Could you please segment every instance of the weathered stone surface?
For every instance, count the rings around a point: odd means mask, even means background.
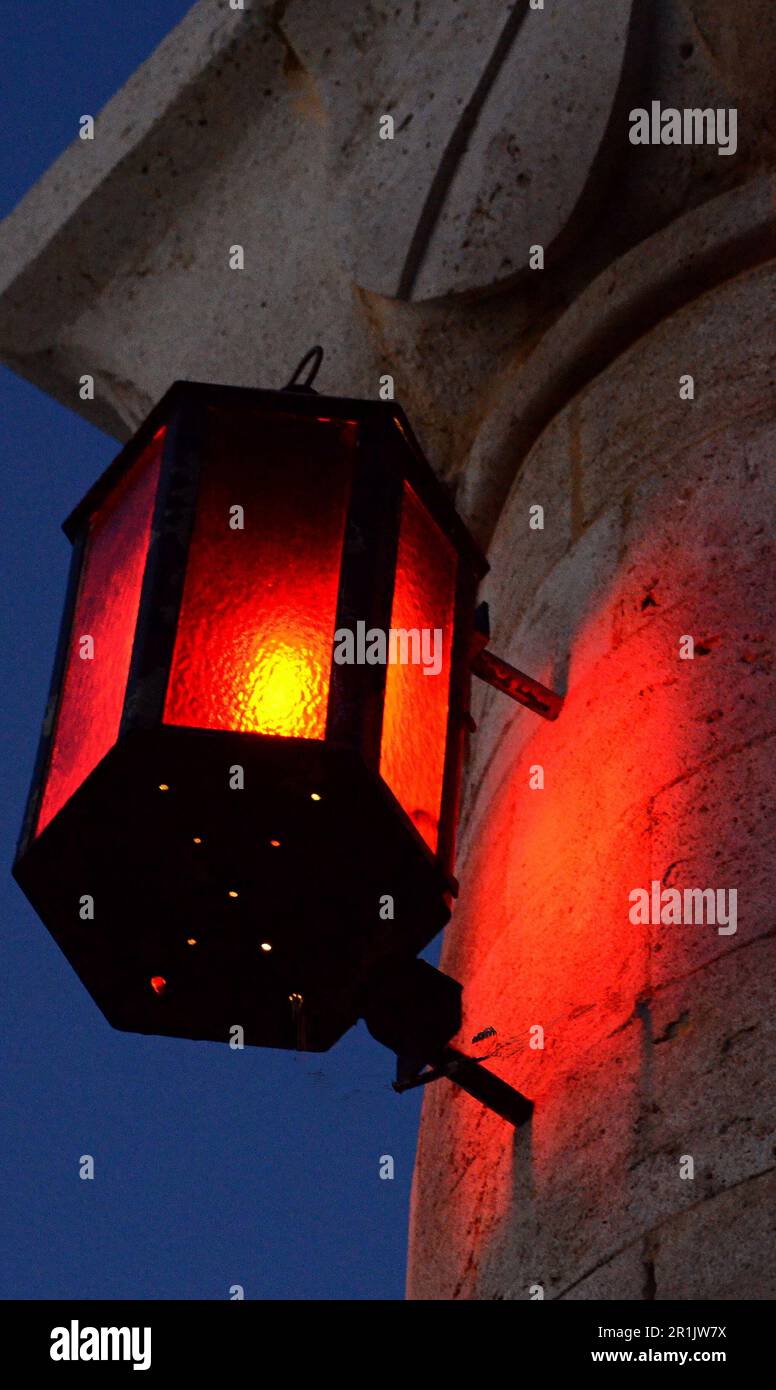
[[[771,999],[776,946],[773,936],[729,953],[706,968],[655,992],[644,1008],[645,1041],[651,1042],[642,1079],[642,1112],[638,1139],[643,1157],[633,1168],[631,1208],[636,1218],[650,1225],[676,1209],[694,1205],[715,1193],[772,1167],[776,1142],[776,1095],[771,1078],[775,1028]],[[679,1176],[680,1156],[691,1155],[696,1169],[693,1181]]]
[[[758,830],[772,777],[772,683],[774,374],[768,325],[771,266],[741,275],[675,315],[617,360],[549,424],[517,477],[494,536],[487,589],[494,618],[494,650],[568,692],[561,718],[549,726],[488,691],[478,695],[461,850],[461,900],[446,938],[442,967],[465,982],[464,1044],[485,1025],[497,1027],[491,1065],[537,1102],[520,1185],[508,1186],[500,1144],[489,1133],[470,1141],[460,1104],[452,1121],[443,1096],[424,1115],[415,1197],[413,1252],[451,1223],[461,1247],[435,1274],[434,1297],[524,1297],[533,1278],[558,1298],[684,1210],[762,1171],[773,1160],[774,1118],[766,1086],[773,1045],[766,1003],[774,925],[768,895],[774,864],[773,834]],[[677,870],[684,857],[692,866],[692,887],[739,887],[740,904],[751,895],[753,920],[734,937],[722,939],[711,925],[656,926],[630,923],[630,892]],[[564,1178],[583,1139],[591,1169],[606,1177],[607,1217],[593,1222]],[[458,1145],[472,1152],[471,1172],[450,1194],[426,1180],[423,1164]],[[676,362],[695,333],[705,373],[705,402],[679,402]],[[527,529],[527,508],[539,486],[547,506],[545,535]],[[642,1294],[632,1258],[629,1297],[649,1297],[655,1272],[644,1244]],[[554,1195],[544,1194],[536,1155],[551,1155]],[[543,1052],[528,1049],[529,1029],[538,1022],[547,1030]],[[687,1153],[697,1161],[695,1182],[681,1181],[678,1160]],[[695,637],[694,660],[680,659],[680,638]],[[544,789],[530,789],[530,768],[544,768]],[[428,1254],[412,1254],[410,1290]],[[684,1267],[684,1297],[694,1297],[694,1270]],[[746,319],[758,340],[746,360]],[[492,1201],[487,1180],[494,1165],[500,1175]],[[679,404],[697,412],[683,428]]]
[[[327,348],[327,369],[344,393],[375,395],[380,369],[329,238],[321,234],[320,203],[314,172],[323,159],[321,114],[312,101],[300,102],[297,74],[285,66],[285,49],[259,9],[235,11],[198,6],[98,118],[94,142],[77,141],[3,225],[5,291],[0,308],[0,340],[6,361],[109,431],[125,438],[176,377],[282,386],[309,345],[322,336]],[[84,371],[96,377],[96,400],[80,403],[77,382]],[[245,270],[229,269],[230,246],[244,246]]]
[[[654,1238],[655,1297],[660,1301],[685,1298],[686,1272],[689,1267],[694,1270],[695,1297],[702,1300],[772,1300],[776,1298],[776,1271],[773,1260],[762,1256],[776,1247],[776,1172],[771,1169],[707,1200],[663,1225]]]
[[[767,176],[699,207],[606,269],[542,337],[532,353],[503,374],[493,391],[490,411],[473,446],[458,501],[479,536],[489,537],[521,462],[549,422],[581,389],[589,387],[575,442],[577,457],[585,460],[584,496],[580,501],[581,517],[589,517],[618,486],[628,469],[640,478],[643,441],[636,431],[630,438],[630,450],[619,451],[609,431],[613,411],[627,431],[639,419],[653,443],[668,445],[686,437],[692,404],[679,400],[679,378],[684,372],[697,373],[706,414],[695,419],[708,419],[711,385],[727,393],[731,412],[747,389],[749,370],[723,378],[728,343],[711,301],[699,300],[688,317],[688,339],[684,344],[672,336],[670,349],[643,355],[643,333],[656,329],[655,350],[676,326],[660,331],[660,320],[725,278],[776,252],[776,205],[773,180]],[[746,315],[723,319],[745,362],[747,351],[772,356],[774,343],[766,327],[773,315],[773,270],[764,270],[764,280],[752,283]],[[672,435],[656,435],[654,401],[674,402]],[[762,338],[751,339],[747,313],[764,329]],[[616,379],[604,371],[619,357]],[[712,316],[704,328],[706,308]],[[669,423],[661,413],[661,429]],[[625,397],[630,409],[620,410]],[[736,296],[735,281],[728,293]]]
[[[772,1300],[776,1297],[776,1277],[772,1262],[762,1260],[759,1255],[776,1244],[776,1174],[773,1169],[706,1199],[648,1231],[643,1241],[634,1243],[563,1293],[560,1300],[685,1300],[687,1269],[695,1270],[694,1297],[701,1301]]]
[[[776,1297],[776,1273],[772,1261],[763,1260],[761,1255],[776,1246],[776,1171],[772,1169],[703,1200],[648,1231],[643,1240],[632,1244],[560,1295],[561,1300],[632,1300],[683,1301],[687,1296],[687,1269],[694,1270],[694,1297],[701,1301],[772,1300]]]
[[[504,697],[477,682],[473,707],[479,728],[471,746],[463,824],[465,848],[470,814],[487,812],[488,801],[506,775],[513,776],[511,760],[519,757],[545,768],[545,789],[559,787],[556,771],[571,756],[577,767],[588,766],[579,784],[585,786],[600,765],[601,738],[617,738],[626,715],[621,702],[611,701],[606,710],[607,729],[593,731],[584,714],[597,681],[614,678],[614,672],[599,665],[611,647],[610,625],[605,610],[602,622],[597,615],[617,567],[620,517],[614,512],[602,517],[587,534],[552,570],[517,623],[514,608],[501,598],[500,586],[491,606],[498,619],[490,646],[509,660],[567,696],[562,720],[550,726],[516,705],[504,706]],[[627,777],[638,757],[636,752],[629,769],[620,768],[622,795],[620,812],[638,800],[639,776],[630,784]],[[514,518],[517,533],[523,518]],[[526,542],[529,549],[534,545],[533,537]]]
[[[700,986],[691,978],[643,1000],[634,1019],[585,1051],[576,1039],[574,1067],[562,1045],[557,1047],[549,1029],[547,1055],[535,1067],[512,1038],[488,1065],[537,1099],[532,1124],[510,1141],[495,1119],[441,1087],[427,1102],[416,1170],[408,1293],[411,1298],[529,1298],[531,1285],[542,1284],[546,1297],[639,1298],[654,1296],[653,1250],[666,1249],[677,1213],[691,1212],[726,1189],[739,1192],[742,1178],[758,1175],[772,1165],[776,1131],[770,1070],[773,1042],[768,1002],[775,943],[771,940],[720,961]],[[658,1281],[658,1297],[743,1297],[759,1288],[760,1269],[749,1259],[749,1282],[735,1294],[707,1291],[709,1277],[695,1278],[696,1261],[685,1260],[669,1294]],[[694,1157],[695,1179],[680,1177],[680,1158]],[[441,1150],[450,1156],[441,1170],[435,1160]],[[611,1260],[615,1263],[604,1280],[599,1271]],[[767,1245],[755,1240],[761,1260]],[[746,1095],[746,1114],[741,1113],[740,1096]]]
[[[576,1283],[560,1295],[560,1301],[575,1301],[612,1300],[641,1301],[651,1293],[651,1272],[644,1257],[643,1241],[634,1243]]]
[[[776,396],[776,343],[770,328],[776,308],[776,262],[772,261],[745,274],[738,275],[656,327],[646,343],[636,344],[586,390],[577,412],[581,454],[585,461],[582,482],[583,519],[588,521],[611,496],[633,482],[643,482],[643,458],[650,457],[657,472],[665,472],[678,457],[687,469],[686,449],[696,441],[700,446],[721,428],[733,427],[733,440],[740,440],[740,423],[748,417],[772,419]],[[680,377],[689,373],[695,380],[695,400],[680,400]],[[706,472],[712,473],[715,458],[711,457]],[[692,484],[693,470],[686,479]]]
[[[696,887],[735,888],[737,895],[737,929],[734,935],[721,935],[713,927],[699,925],[675,926],[660,924],[652,928],[650,976],[654,986],[683,977],[722,955],[776,929],[773,887],[776,876],[776,828],[773,823],[773,753],[757,737],[755,745],[736,750],[656,795],[651,814],[651,877],[679,890]]]
[[[769,0],[749,0],[737,23],[731,22],[733,17],[727,0],[688,0],[686,5],[694,31],[691,37],[695,51],[688,58],[700,62],[709,57],[724,84],[729,100],[743,112],[742,138],[760,160],[772,162],[776,136],[776,118],[772,98],[772,56],[776,47],[776,11]]]
[[[661,540],[656,531],[652,556],[646,547],[637,564],[620,567],[619,511],[603,513],[552,572],[509,635],[505,619],[493,646],[511,661],[568,693],[561,720],[549,727],[488,689],[474,703],[479,725],[470,753],[463,847],[478,818],[488,815],[491,800],[503,781],[518,777],[516,765],[542,764],[547,788],[560,785],[566,804],[573,807],[575,789],[617,784],[620,810],[640,804],[651,817],[654,799],[663,789],[692,775],[711,758],[718,760],[753,742],[759,746],[774,730],[768,613],[774,602],[768,578],[775,566],[769,549],[734,568],[713,567],[707,583],[691,583],[694,553],[690,547],[690,578],[680,602],[662,609],[659,597],[642,610],[642,605],[661,592]],[[697,653],[692,661],[680,659],[680,638],[694,635]],[[662,864],[661,873],[681,854],[677,852]]]
[[[500,284],[527,266],[530,246],[540,244],[549,254],[575,212],[608,136],[623,73],[633,0],[554,0],[542,10],[530,9],[527,0],[494,4],[492,0],[375,6],[356,14],[349,3],[319,5],[297,0],[284,8],[281,30],[320,82],[331,119],[330,179],[338,210],[336,229],[346,266],[358,284],[385,295],[426,299]],[[395,140],[380,140],[377,122],[384,113],[395,118]]]
[[[638,1106],[639,1040],[637,1030],[629,1028],[604,1041],[596,1054],[579,1052],[575,1069],[553,1068],[552,1086],[542,1093],[532,1124],[513,1137],[498,1120],[447,1089],[428,1099],[426,1109],[435,1113],[435,1154],[443,1141],[451,1161],[440,1171],[420,1147],[414,1187],[409,1296],[413,1298],[529,1299],[532,1284],[541,1284],[546,1299],[554,1298],[620,1249],[628,1190],[627,1178]],[[488,1063],[516,1084],[522,1066]],[[602,1086],[608,1095],[606,1116],[599,1106]],[[424,1220],[419,1224],[416,1211],[422,1207]]]
[[[768,329],[773,268],[766,266],[725,286],[714,314],[704,301],[671,320],[680,345],[689,324],[706,323],[706,352],[717,378],[717,390],[704,386],[704,403],[680,401],[676,382],[645,390],[654,359],[665,360],[665,330],[619,360],[550,425],[519,472],[490,548],[492,569],[482,590],[491,603],[492,647],[520,666],[570,694],[586,674],[617,696],[601,714],[605,722],[616,711],[642,725],[645,737],[634,741],[635,762],[655,772],[657,758],[663,758],[665,785],[714,756],[773,729],[769,691],[773,658],[769,619],[776,568],[772,538],[776,519],[773,336]],[[503,710],[503,699],[478,687],[474,707],[480,728],[471,753],[470,786],[478,787],[484,764],[497,769],[493,739],[513,727],[530,734],[535,724],[525,712]],[[745,332],[726,330],[723,312],[737,325],[754,322],[759,345],[746,362]],[[679,660],[679,639],[691,634],[701,650],[693,663]],[[742,677],[720,701],[719,661]],[[545,531],[529,529],[528,507],[538,500],[545,506]],[[619,698],[633,671],[642,676],[624,707]],[[556,756],[564,748],[561,723],[552,731]],[[621,735],[596,723],[597,736],[620,741]],[[567,704],[568,722],[579,740],[579,718]],[[653,710],[646,723],[640,710],[649,696]],[[649,469],[644,468],[644,447],[649,448]],[[597,659],[610,658],[591,675]]]

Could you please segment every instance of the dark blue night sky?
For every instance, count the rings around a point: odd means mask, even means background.
[[[123,1034],[111,1030],[9,876],[42,717],[64,590],[69,547],[59,523],[116,452],[116,443],[6,369],[0,368],[1,458],[4,505],[3,651],[5,672],[2,923],[4,1162],[2,1298],[228,1298],[231,1284],[243,1284],[248,1299],[387,1299],[403,1297],[408,1203],[419,1110],[418,1095],[398,1097],[390,1089],[393,1059],[359,1026],[330,1054],[304,1056]],[[76,134],[80,115],[99,110],[190,8],[188,0],[134,0],[128,5],[109,5],[103,0],[0,0],[0,45],[3,55],[0,215],[5,216]],[[395,1181],[379,1180],[379,1159],[385,1153],[395,1157]],[[79,1179],[79,1157],[94,1155],[95,1181]]]

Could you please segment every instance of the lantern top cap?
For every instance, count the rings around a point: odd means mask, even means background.
[[[432,469],[403,409],[398,402],[319,394],[314,390],[269,389],[176,380],[109,466],[63,523],[63,529],[71,542],[77,538],[107,496],[129,469],[136,458],[153,440],[162,428],[178,430],[185,421],[184,430],[189,442],[196,425],[197,410],[214,406],[225,408],[253,405],[272,414],[282,413],[298,418],[352,422],[374,432],[375,439],[389,440],[392,433],[400,437],[407,459],[407,478],[411,485],[417,484],[426,496],[433,494],[434,512],[458,550],[465,555],[480,578],[488,571],[487,561],[458,514],[445,486]]]

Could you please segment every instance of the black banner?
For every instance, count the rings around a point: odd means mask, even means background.
[[[40,1302],[0,1304],[5,1347],[16,1351],[24,1368],[54,1377],[141,1374],[172,1377],[186,1371],[226,1379],[250,1374],[277,1380],[283,1366],[294,1382],[302,1372],[330,1377],[335,1368],[359,1367],[359,1379],[378,1374],[383,1380],[392,1357],[403,1374],[423,1356],[445,1361],[465,1332],[471,1353],[482,1355],[482,1382],[491,1382],[491,1373],[511,1363],[522,1379],[528,1366],[539,1374],[616,1369],[647,1366],[722,1367],[740,1374],[767,1364],[773,1312],[770,1303],[717,1303],[522,1302],[494,1308],[467,1302],[447,1306],[456,1321],[448,1325],[446,1312],[422,1303],[313,1303],[266,1304],[255,1302]],[[361,1338],[373,1331],[374,1339],[364,1344]]]

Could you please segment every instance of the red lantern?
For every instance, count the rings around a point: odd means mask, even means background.
[[[308,389],[268,391],[178,382],[64,524],[73,546],[72,571],[46,722],[14,875],[111,1024],[134,1031],[228,1041],[236,1024],[253,1045],[327,1049],[364,1013],[377,1035],[421,1064],[438,1059],[459,1021],[460,988],[452,981],[428,986],[425,1031],[398,1027],[402,993],[427,989],[429,968],[414,960],[449,918],[463,733],[467,724],[471,665],[480,646],[474,630],[476,589],[487,566],[426,460],[398,405],[320,396]]]

